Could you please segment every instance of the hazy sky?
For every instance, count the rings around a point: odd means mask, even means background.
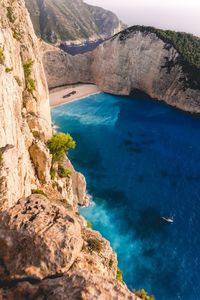
[[[85,0],[85,2],[95,5],[103,7],[111,10],[117,14],[122,21],[129,25],[149,25],[166,29],[189,32],[194,34],[200,36],[200,0]]]

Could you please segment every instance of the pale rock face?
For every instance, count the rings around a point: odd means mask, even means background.
[[[5,270],[1,268],[1,279],[6,280],[10,280],[16,278],[24,278],[29,277],[41,279],[56,274],[67,272],[78,256],[81,251],[83,244],[83,240],[81,236],[81,227],[72,212],[68,211],[61,205],[54,203],[51,204],[46,197],[39,195],[33,195],[26,199],[18,201],[13,208],[2,213],[1,216],[1,229],[0,237],[1,243],[0,256],[4,261]]]
[[[120,40],[120,34],[116,36],[107,42],[99,46],[94,53],[94,61],[92,67],[92,73],[96,83],[102,91],[119,95],[128,95],[137,88],[153,98],[164,101],[171,105],[190,112],[200,112],[200,93],[199,89],[193,89],[184,85],[183,81],[187,79],[181,65],[175,62],[179,55],[175,48],[171,47],[152,33],[143,33],[139,31],[133,31],[125,40]],[[173,65],[168,72],[169,62]]]
[[[43,56],[43,63],[44,65],[49,88],[52,88],[68,84],[72,84],[81,82],[82,83],[93,83],[94,81],[92,75],[90,71],[90,67],[92,64],[93,59],[89,52],[83,55],[78,55],[74,56],[74,57],[68,54],[61,50],[60,51],[56,50],[57,51],[45,51],[45,54]]]
[[[138,89],[147,94],[153,98],[164,101],[169,104],[178,108],[191,112],[200,112],[200,89],[189,84],[188,74],[185,73],[183,66],[179,63],[180,55],[174,47],[166,43],[153,33],[143,33],[139,29],[129,33],[127,37],[121,38],[123,32],[118,34],[98,47],[97,49],[92,52],[81,55],[72,56],[61,51],[48,51],[43,53],[43,62],[49,87],[54,87],[74,83],[95,83],[101,91],[118,95],[128,95],[135,90]],[[56,61],[56,68],[52,67]],[[80,73],[79,66],[82,66]]]
[[[0,24],[0,48],[3,49],[3,60],[0,67],[0,148],[4,147],[8,144],[13,145],[13,148],[3,153],[3,165],[0,176],[4,178],[3,183],[0,187],[1,192],[0,207],[5,204],[7,206],[12,206],[20,197],[29,195],[31,192],[31,185],[37,183],[34,169],[29,155],[28,148],[31,145],[33,138],[28,121],[28,112],[34,113],[38,115],[38,129],[46,141],[51,135],[51,125],[48,90],[37,44],[37,39],[34,34],[32,25],[30,19],[22,1],[16,1],[2,0],[0,10],[1,19]],[[31,76],[35,82],[36,89],[33,93],[34,97],[29,93],[24,94],[25,86],[25,82],[23,66],[29,59],[34,60]],[[8,8],[10,9],[12,17],[14,21],[9,21],[8,14]],[[8,72],[6,68],[12,69]]]

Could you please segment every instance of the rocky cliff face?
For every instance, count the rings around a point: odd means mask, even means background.
[[[0,192],[1,194],[0,207],[5,203],[10,206],[18,199],[31,193],[31,187],[38,183],[38,179],[35,175],[35,167],[30,157],[28,150],[35,141],[34,132],[40,132],[41,140],[46,141],[51,135],[51,123],[49,106],[48,101],[49,101],[46,81],[37,45],[37,39],[33,33],[33,28],[23,4],[21,1],[1,1],[0,13],[1,17],[0,26],[0,46],[1,52],[0,75],[0,120],[0,138],[1,160],[1,169]],[[49,162],[47,157],[43,174],[45,181],[49,182]],[[46,157],[46,151],[42,142],[37,146]],[[26,77],[24,68],[30,63],[30,75]],[[33,88],[28,88],[28,84],[33,84]]]
[[[40,58],[38,44],[26,9],[23,0],[1,0],[0,13],[1,17],[0,36],[0,176],[0,299],[16,300],[21,299],[87,299],[136,299],[133,293],[128,290],[126,285],[116,280],[117,268],[117,258],[109,243],[98,233],[89,228],[86,220],[80,216],[77,210],[77,204],[86,205],[88,201],[86,195],[86,186],[84,177],[75,171],[67,157],[63,160],[62,164],[71,171],[71,175],[64,179],[56,175],[52,180],[50,173],[52,158],[46,146],[46,141],[52,136],[51,122],[47,86]]]
[[[54,87],[57,85],[69,84],[79,82],[84,82],[95,83],[102,91],[118,95],[128,95],[136,89],[141,90],[153,98],[164,101],[171,105],[190,112],[200,112],[200,69],[196,66],[190,64],[172,44],[171,41],[164,39],[155,32],[151,32],[147,29],[139,29],[133,27],[118,34],[98,47],[94,52],[73,57],[62,52],[48,51],[44,53],[43,60],[49,86]],[[56,61],[56,67],[50,72],[54,63]],[[79,72],[79,66],[81,66],[81,70]]]
[[[36,33],[43,39],[51,43],[55,43],[61,41],[74,41],[79,40],[79,42],[86,40],[94,40],[107,38],[120,31],[124,26],[120,20],[112,13],[100,8],[88,5],[81,0],[56,0],[56,6],[54,0],[25,0],[26,4],[31,16]]]

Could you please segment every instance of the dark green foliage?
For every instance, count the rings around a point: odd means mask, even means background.
[[[44,196],[47,197],[47,194],[43,191],[39,189],[35,189],[31,191],[33,195],[34,194],[39,194]]]
[[[23,64],[24,72],[26,78],[31,76],[32,68],[32,67],[34,63],[35,62],[31,59],[30,59],[25,63]]]
[[[3,64],[4,60],[4,55],[3,50],[0,46],[0,64]]]
[[[58,168],[58,173],[59,177],[63,178],[68,177],[72,176],[71,175],[71,171],[69,169],[65,168],[61,165],[59,165]]]
[[[142,290],[134,291],[134,294],[139,297],[143,300],[154,300],[156,299],[152,296],[148,295],[148,294],[144,289],[140,289]]]
[[[91,239],[87,240],[89,250],[92,251],[96,251],[94,252],[100,253],[102,249],[102,242],[95,238],[89,238]]]
[[[12,69],[14,68],[7,68],[5,69],[6,73],[8,73],[14,70]]]
[[[26,86],[28,91],[31,93],[34,91],[35,91],[35,82],[32,78],[28,78],[28,80],[26,82]]]
[[[13,23],[15,22],[16,18],[14,15],[12,7],[7,7],[7,16],[10,22]]]
[[[76,146],[76,144],[70,134],[61,133],[57,133],[53,135],[53,136],[47,143],[47,145],[53,157],[53,162],[60,162],[63,160],[66,153],[69,149],[74,149]]]
[[[127,39],[132,32],[136,31],[140,31],[144,33],[145,34],[153,33],[157,35],[157,37],[161,39],[166,43],[172,46],[180,53],[184,60],[200,69],[200,38],[197,37],[183,32],[177,32],[169,30],[165,30],[157,29],[153,27],[141,26],[133,26],[119,33],[119,39],[122,41]]]
[[[32,94],[35,89],[35,81],[31,78],[32,68],[34,61],[30,59],[24,64],[23,65],[25,78],[26,84],[26,89]]]
[[[117,272],[116,279],[122,282],[123,284],[123,277],[122,272],[118,267]]]
[[[56,175],[56,171],[55,170],[53,167],[51,167],[50,172],[51,179],[54,180]]]

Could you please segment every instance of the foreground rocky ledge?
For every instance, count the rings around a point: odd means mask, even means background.
[[[0,295],[1,299],[41,299],[41,297],[48,299],[138,299],[134,294],[129,291],[125,285],[116,279],[117,267],[117,262],[116,255],[111,248],[109,242],[104,239],[99,233],[88,228],[86,222],[79,214],[75,212],[73,207],[52,201],[41,195],[33,195],[27,198],[19,200],[15,206],[1,213],[0,218],[1,227],[0,232]]]

